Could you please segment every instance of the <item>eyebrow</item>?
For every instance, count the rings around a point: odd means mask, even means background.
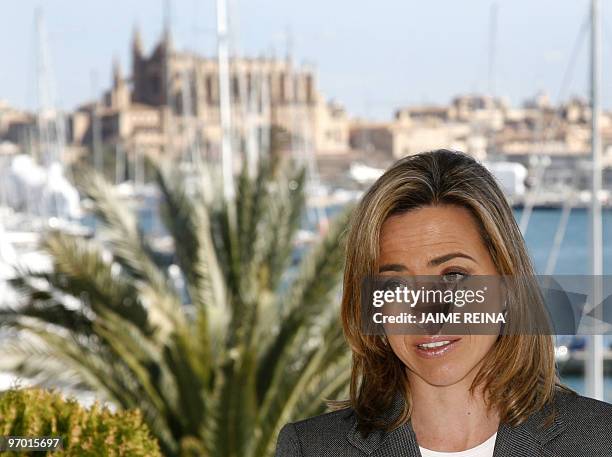
[[[429,266],[437,266],[442,264],[454,258],[465,258],[470,260],[476,263],[475,259],[467,254],[460,252],[454,252],[430,260],[428,263]]]
[[[397,272],[407,271],[407,268],[402,264],[385,264],[379,267],[379,273],[386,272],[386,271]]]
[[[446,254],[431,260],[427,263],[430,267],[434,267],[442,264],[458,257],[465,259],[471,260],[472,262],[477,263],[472,256],[467,255],[462,252],[451,252],[450,254]]]
[[[438,266],[452,259],[457,258],[465,258],[470,260],[476,263],[475,259],[467,254],[460,252],[454,252],[429,260],[428,266]],[[396,263],[391,264],[385,264],[379,267],[379,273],[390,271],[391,272],[403,272],[408,270],[406,266],[402,264]]]

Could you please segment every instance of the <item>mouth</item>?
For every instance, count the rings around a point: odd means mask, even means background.
[[[459,345],[461,338],[442,337],[434,340],[422,341],[416,344],[415,348],[418,355],[425,358],[434,358],[443,356],[453,350]]]

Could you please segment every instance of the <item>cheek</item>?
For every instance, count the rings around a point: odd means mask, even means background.
[[[491,349],[494,345],[497,339],[497,335],[473,335],[469,337],[469,351],[473,353],[474,357],[478,359],[479,362]]]
[[[410,350],[411,346],[410,341],[411,337],[403,335],[388,335],[388,341],[391,348],[396,356],[406,364],[409,359],[410,355]]]

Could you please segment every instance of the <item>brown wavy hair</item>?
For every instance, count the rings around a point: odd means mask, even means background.
[[[425,206],[451,204],[467,208],[475,216],[483,240],[499,274],[533,278],[535,273],[522,236],[506,198],[491,173],[473,158],[463,153],[446,150],[436,150],[403,158],[392,165],[367,192],[356,209],[348,232],[341,315],[345,336],[352,350],[352,373],[349,399],[340,405],[352,407],[357,416],[360,431],[365,435],[376,429],[391,430],[409,420],[411,413],[410,388],[405,367],[389,346],[385,336],[364,334],[361,330],[360,294],[363,278],[377,273],[380,231],[384,221],[390,216]],[[552,335],[509,333],[500,336],[484,359],[471,387],[472,393],[478,386],[483,389],[488,407],[496,409],[502,422],[517,426],[533,413],[542,409],[551,402],[557,383]],[[536,287],[527,283],[515,291],[516,303],[507,309],[516,319],[529,314],[521,311],[534,306],[544,307]],[[398,391],[404,393],[404,410],[391,421],[384,419]]]

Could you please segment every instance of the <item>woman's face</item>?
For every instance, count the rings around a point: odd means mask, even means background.
[[[476,221],[467,209],[452,205],[424,207],[388,218],[384,223],[381,231],[379,261],[379,275],[455,275],[496,275],[498,272],[480,235]],[[449,386],[457,383],[476,373],[475,369],[496,341],[497,335],[389,335],[388,339],[393,351],[409,370],[408,377],[417,376],[432,386]]]

